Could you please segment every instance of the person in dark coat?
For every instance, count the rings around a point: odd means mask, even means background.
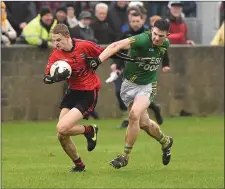
[[[17,34],[19,37],[23,29],[32,19],[36,17],[36,7],[34,3],[35,2],[29,2],[21,1],[15,2],[17,1],[6,1],[5,3],[6,5],[7,17],[12,26],[15,30]]]
[[[99,45],[100,44],[108,44],[115,41],[116,39],[116,35],[113,31],[106,19],[107,17],[108,9],[108,5],[104,3],[98,3],[95,8],[95,17],[92,22],[91,27],[94,31],[94,36],[97,40]]]

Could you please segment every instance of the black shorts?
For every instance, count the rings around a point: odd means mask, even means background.
[[[61,109],[66,108],[70,109],[75,108],[76,108],[83,114],[84,118],[84,119],[88,119],[89,114],[93,111],[97,103],[98,97],[98,90],[96,89],[90,91],[86,91],[72,90],[68,89],[64,96],[60,106]]]

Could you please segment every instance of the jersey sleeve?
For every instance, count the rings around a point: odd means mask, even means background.
[[[170,45],[169,39],[167,38],[166,37],[165,44],[165,48],[168,49]]]
[[[50,73],[50,69],[51,67],[54,63],[55,62],[57,61],[55,53],[55,51],[53,51],[50,55],[48,61],[48,63],[45,70],[45,75],[48,75]]]
[[[145,33],[140,34],[135,36],[131,36],[133,37],[127,38],[131,40],[131,48],[136,49],[136,48],[140,48],[144,47],[149,40],[148,35]]]
[[[105,49],[99,46],[95,43],[88,41],[85,46],[86,46],[87,50],[86,48],[87,51],[85,51],[89,53],[85,55],[88,55],[86,56],[93,57],[98,57],[104,50]]]

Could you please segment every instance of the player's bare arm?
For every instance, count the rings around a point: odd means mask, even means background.
[[[102,62],[103,62],[121,50],[127,50],[131,48],[130,44],[133,42],[131,40],[127,38],[128,39],[121,40],[113,43],[108,46],[99,56],[99,60]]]
[[[134,41],[128,38],[113,43],[108,46],[99,56],[100,57],[85,57],[86,61],[91,68],[95,71],[101,63],[109,58],[120,59],[127,61],[134,62],[145,61],[146,58],[134,57],[132,57],[126,54],[119,52],[121,50],[127,50],[131,48],[131,43],[135,42]],[[146,61],[148,61],[147,59]]]
[[[132,42],[133,41],[127,38],[128,39],[121,40],[113,43],[108,46],[99,56],[100,57],[85,57],[85,59],[89,66],[95,71],[101,63],[109,58],[119,58],[124,60],[128,60],[132,61],[132,58],[127,55],[123,54],[124,53],[119,53],[120,50],[125,49],[130,49],[131,47],[130,45]]]

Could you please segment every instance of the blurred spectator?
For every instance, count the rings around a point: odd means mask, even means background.
[[[127,9],[127,11],[128,23],[124,24],[121,29],[122,33],[123,33],[129,29],[129,24],[131,17],[132,14],[138,12],[140,13],[140,11],[139,7],[135,6],[129,6]]]
[[[183,12],[186,18],[187,17],[196,17],[196,11],[197,5],[196,7],[196,2],[192,1],[182,1],[183,5]]]
[[[153,16],[149,18],[149,28],[152,28],[154,25],[155,21],[159,20],[160,18],[161,20],[161,17],[157,15],[153,15]]]
[[[65,24],[69,29],[69,25],[67,21],[67,12],[66,7],[59,7],[56,11],[55,16],[58,23],[63,24]]]
[[[1,2],[1,44],[8,45],[10,45],[12,39],[13,41],[17,36],[16,32],[11,25],[7,19],[7,17],[6,6],[4,2]]]
[[[69,28],[73,28],[78,25],[78,21],[75,15],[75,10],[73,4],[68,4],[67,7],[67,21],[69,25]]]
[[[224,45],[224,21],[221,27],[220,27],[213,39],[211,43],[211,45]]]
[[[187,26],[182,17],[182,10],[183,4],[179,1],[175,1],[177,2],[169,2],[168,6],[170,11],[169,14],[168,18],[167,18],[170,24],[170,32],[169,30],[170,35],[168,37],[172,45],[173,44],[189,44],[193,45],[195,44],[194,41],[190,40],[187,40]]]
[[[123,25],[127,22],[127,8],[128,2],[124,1],[115,1],[117,2],[112,2],[110,8],[109,7],[108,17],[108,21],[111,27],[115,33],[119,35],[118,37],[122,34],[121,29]]]
[[[42,48],[52,47],[51,38],[51,31],[53,28],[57,23],[57,21],[53,19],[53,15],[49,8],[45,7],[47,8],[42,8],[42,9],[36,18],[33,19],[24,29],[22,33],[22,37],[24,38],[25,42],[31,45],[34,45],[39,47]]]
[[[35,2],[36,4],[37,13],[38,13],[43,9],[41,8],[49,7],[50,10],[52,10],[52,13],[55,13],[57,9],[63,5],[65,3],[61,1],[37,1]]]
[[[8,19],[12,26],[16,31],[18,36],[20,35],[23,29],[27,24],[29,22],[36,16],[36,10],[35,3],[33,2],[17,1],[19,2],[13,1],[7,1],[5,2],[7,9],[6,9],[7,11]]]
[[[91,27],[94,31],[94,36],[97,40],[99,44],[108,44],[116,40],[116,34],[115,36],[109,24],[106,19],[107,17],[108,9],[108,5],[104,3],[98,3],[95,8],[95,17],[91,25]]]
[[[145,31],[149,30],[149,28],[145,28],[144,26],[143,19],[143,15],[141,13],[137,12],[131,15],[131,18],[129,24],[129,29],[123,33],[122,39],[123,39],[136,35],[143,33]]]
[[[79,16],[79,20],[78,25],[71,30],[71,37],[77,38],[79,39],[88,40],[93,42],[97,42],[97,41],[94,36],[94,32],[92,28],[90,26],[92,20],[92,16],[90,12],[86,11],[82,11]]]

